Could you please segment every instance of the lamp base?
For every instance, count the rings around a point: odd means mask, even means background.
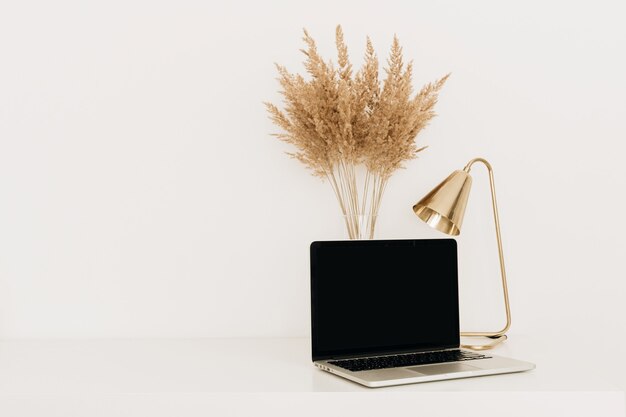
[[[493,348],[508,339],[506,335],[500,335],[498,336],[477,336],[478,337],[485,337],[492,340],[492,341],[486,344],[461,344],[462,348],[479,351],[492,349]],[[470,337],[477,337],[475,336],[469,336]],[[463,334],[460,335],[463,336]]]

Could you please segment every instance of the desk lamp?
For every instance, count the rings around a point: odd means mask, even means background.
[[[459,235],[472,182],[470,171],[473,164],[477,162],[484,164],[488,171],[496,234],[506,317],[506,324],[500,331],[490,332],[461,332],[461,336],[470,337],[486,337],[492,339],[490,343],[483,345],[461,345],[463,347],[475,350],[483,350],[490,349],[507,339],[506,333],[511,326],[511,318],[507,285],[504,260],[501,241],[500,227],[497,206],[492,166],[484,158],[475,158],[468,162],[464,169],[455,171],[412,207],[415,214],[428,225],[439,231],[452,236]]]

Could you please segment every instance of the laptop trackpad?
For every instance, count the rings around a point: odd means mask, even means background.
[[[463,364],[457,363],[451,363],[447,364],[425,365],[407,368],[406,369],[423,374],[428,375],[446,374],[453,373],[469,371],[473,371],[479,369],[475,367]]]

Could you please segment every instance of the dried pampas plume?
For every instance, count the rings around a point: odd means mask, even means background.
[[[336,194],[351,238],[373,237],[375,223],[385,187],[392,173],[425,148],[415,145],[415,138],[435,115],[434,109],[439,92],[450,74],[433,83],[427,84],[414,96],[412,88],[412,63],[404,64],[400,43],[395,35],[385,70],[386,76],[381,85],[379,78],[379,62],[371,42],[367,37],[363,67],[355,73],[350,62],[341,26],[336,27],[337,64],[324,61],[318,52],[316,43],[305,29],[303,38],[306,48],[302,50],[305,56],[304,65],[309,78],[290,73],[284,66],[276,65],[284,103],[283,111],[271,103],[265,103],[271,119],[283,131],[273,135],[297,148],[291,155],[312,170],[314,174],[328,180]],[[366,169],[363,178],[357,178],[357,167],[363,165]]]

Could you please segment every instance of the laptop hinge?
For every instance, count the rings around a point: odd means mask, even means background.
[[[407,350],[388,352],[382,352],[362,354],[337,355],[321,359],[314,359],[314,361],[327,360],[355,359],[362,358],[378,357],[399,355],[417,353],[425,353],[447,351],[460,350],[462,346],[458,346],[454,347],[433,348],[421,350]]]

